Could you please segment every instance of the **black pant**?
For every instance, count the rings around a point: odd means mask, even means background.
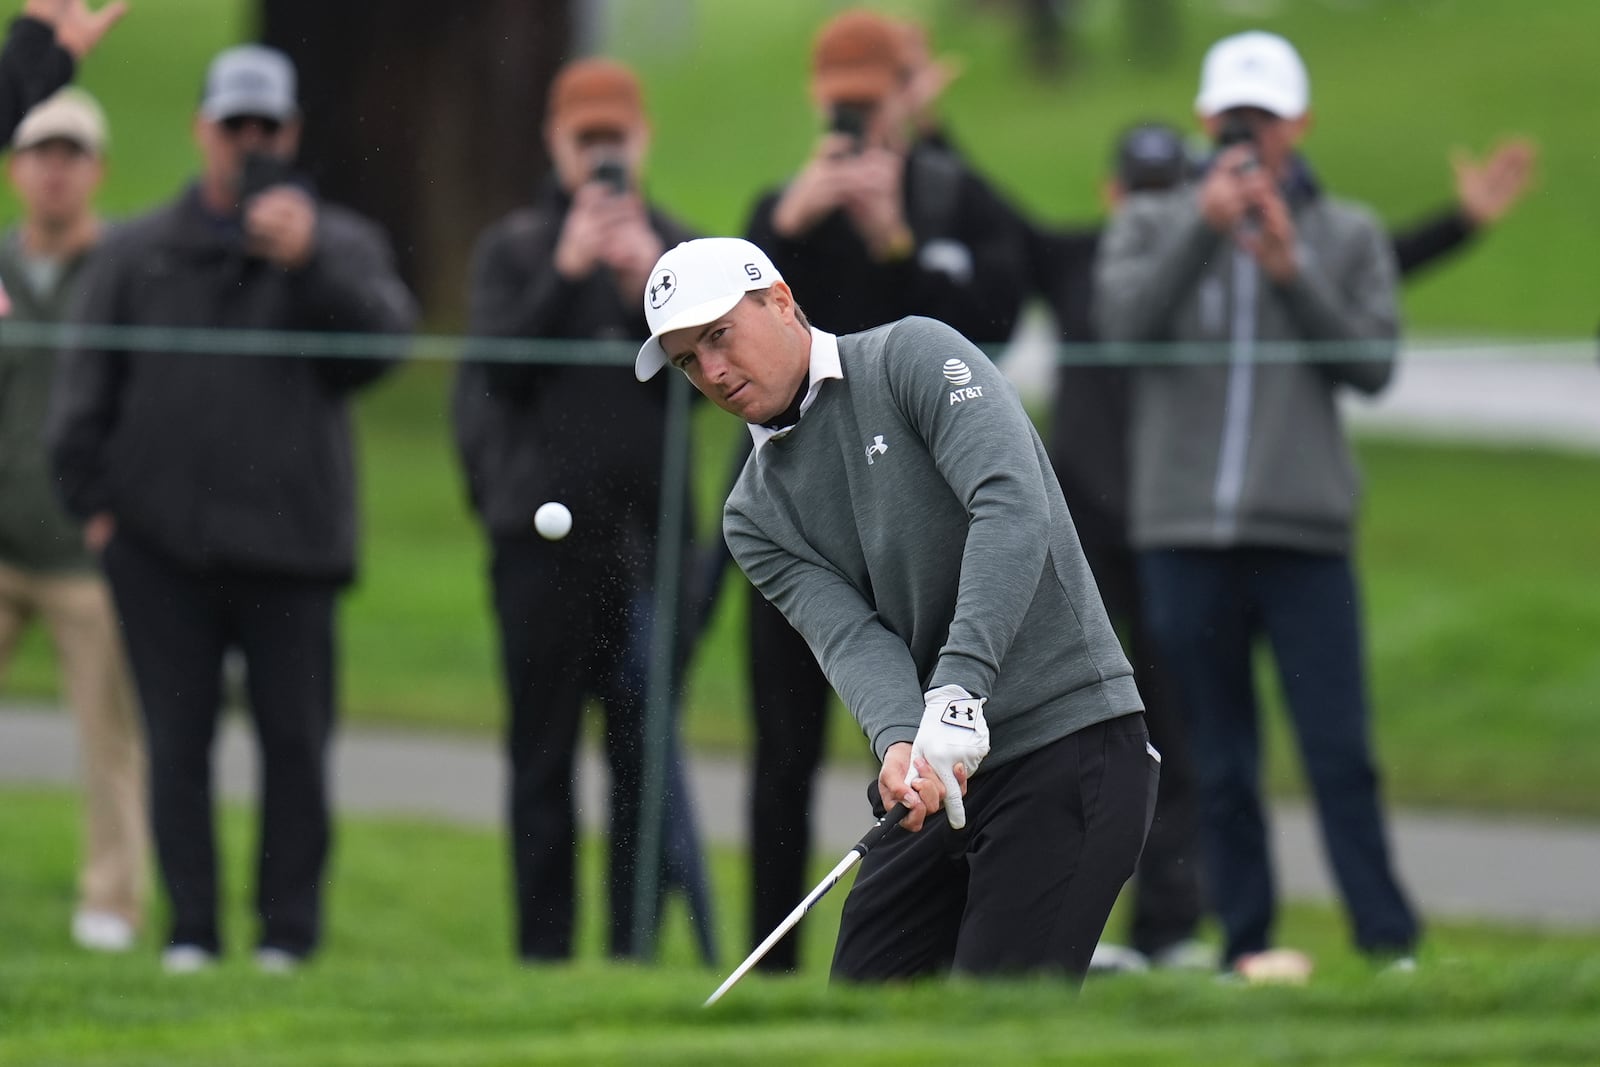
[[[1181,714],[1170,679],[1160,662],[1139,601],[1136,556],[1128,546],[1084,543],[1084,550],[1109,617],[1123,637],[1143,702],[1151,741],[1162,755],[1160,785],[1154,816],[1133,883],[1134,896],[1129,935],[1133,947],[1149,956],[1195,936],[1202,916],[1201,867],[1194,772]]]
[[[586,698],[596,697],[604,709],[606,750],[610,769],[609,940],[611,954],[626,957],[634,952],[634,885],[639,830],[647,671],[650,561],[638,546],[595,536],[552,542],[532,535],[494,537],[491,574],[510,712],[507,740],[511,766],[509,808],[517,913],[517,951],[526,960],[564,959],[572,954],[576,836],[573,772],[577,737]],[[667,800],[677,821],[692,820],[678,760],[669,754]],[[663,839],[668,848],[685,840],[681,834]],[[685,847],[698,847],[692,832]]]
[[[811,794],[823,755],[830,686],[806,643],[781,614],[753,586],[748,589],[748,670],[753,703],[756,752],[751,788],[750,845],[752,866],[750,935],[752,948],[764,940],[804,897],[811,828]],[[757,967],[770,972],[794,970],[798,964],[798,939],[792,932],[770,950]]]
[[[1163,660],[1182,693],[1201,787],[1203,839],[1211,899],[1226,934],[1225,963],[1269,946],[1275,906],[1265,822],[1259,788],[1260,742],[1252,654],[1258,635],[1270,642],[1320,818],[1325,847],[1353,923],[1356,945],[1371,953],[1410,952],[1418,935],[1418,924],[1396,881],[1384,835],[1376,772],[1370,752],[1365,678],[1355,580],[1347,557],[1262,548],[1163,550],[1141,553],[1139,563],[1150,628],[1162,646]]]
[[[918,833],[897,832],[867,854],[844,908],[832,971],[836,980],[875,981],[934,975],[951,969],[971,975],[1049,972],[1081,981],[1119,891],[1135,869],[1156,802],[1160,767],[1149,753],[1144,716],[1133,714],[1095,724],[994,769],[983,767],[970,783],[966,801],[967,827],[954,832],[940,812]]]
[[[173,913],[169,944],[190,944],[219,952],[217,860],[213,817],[211,752],[219,718],[222,658],[229,647],[238,647],[246,661],[249,704],[260,750],[261,805],[256,904],[261,925],[260,944],[303,956],[315,949],[320,935],[320,902],[330,838],[326,763],[334,717],[335,669],[333,618],[337,582],[235,571],[191,571],[122,532],[109,545],[104,557],[142,707],[150,762],[151,813],[158,859]]]

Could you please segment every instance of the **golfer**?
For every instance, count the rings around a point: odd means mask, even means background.
[[[907,802],[906,830],[869,852],[845,906],[832,971],[839,980],[873,981],[957,971],[969,974],[1052,972],[1080,980],[1119,890],[1135,868],[1153,808],[1160,758],[1148,744],[1139,693],[1101,602],[1045,451],[1015,394],[986,357],[956,331],[932,319],[910,317],[858,334],[835,336],[809,326],[795,297],[761,249],[741,239],[687,241],[661,256],[646,285],[645,310],[652,336],[637,355],[636,376],[645,381],[670,362],[716,405],[747,422],[755,447],[725,506],[724,533],[734,557],[758,589],[801,633],[882,761],[873,807]]]

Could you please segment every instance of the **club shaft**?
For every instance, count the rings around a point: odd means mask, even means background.
[[[730,989],[790,931],[795,927],[808,911],[842,879],[844,875],[893,829],[908,814],[904,804],[897,804],[877,822],[832,870],[704,1002],[704,1008],[713,1005]]]
[[[853,849],[836,866],[779,925],[732,973],[704,1003],[708,1007],[715,1003],[778,943],[803,917],[861,858],[861,853]]]

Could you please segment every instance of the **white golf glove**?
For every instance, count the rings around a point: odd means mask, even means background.
[[[944,685],[925,693],[925,710],[914,741],[906,784],[911,787],[919,777],[915,764],[919,757],[926,761],[943,783],[946,791],[944,805],[950,826],[958,830],[965,826],[964,801],[953,770],[956,763],[962,764],[969,780],[990,750],[989,731],[983,713],[984,698],[975,697],[958,685]]]

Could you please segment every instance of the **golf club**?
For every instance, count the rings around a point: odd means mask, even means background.
[[[888,835],[909,812],[904,802],[895,805],[862,837],[833,869],[704,1002],[704,1008],[713,1005],[780,941],[822,897],[828,893],[853,866]]]

